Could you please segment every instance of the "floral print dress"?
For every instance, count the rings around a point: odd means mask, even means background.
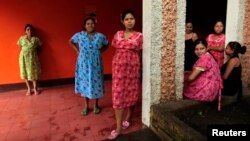
[[[72,39],[73,43],[78,44],[79,46],[79,53],[76,64],[75,79],[75,93],[80,93],[82,97],[86,97],[91,99],[95,99],[103,97],[104,90],[103,69],[102,59],[101,52],[102,47],[108,45],[108,41],[104,35],[100,33],[96,32],[94,34],[94,38],[90,39],[87,32],[82,31],[77,33],[73,35]]]
[[[129,39],[124,39],[124,31],[118,31],[115,35],[112,41],[112,45],[116,50],[112,63],[112,94],[113,108],[117,109],[129,107],[135,105],[138,99],[140,90],[141,64],[141,60],[142,38],[142,34],[139,32],[135,32],[131,35]]]
[[[199,58],[195,64],[194,63],[193,69],[196,69],[203,68],[204,70],[194,81],[185,83],[184,88],[184,97],[187,98],[199,101],[201,101],[207,102],[214,101],[217,97],[219,101],[219,107],[218,107],[220,110],[220,102],[222,85],[222,81],[219,67],[217,63],[214,59],[212,55],[210,53],[206,53]]]
[[[38,80],[40,77],[41,71],[40,64],[37,52],[38,47],[42,45],[42,43],[38,37],[34,37],[34,36],[29,40],[26,35],[20,37],[17,43],[21,48],[21,51],[19,57],[20,73],[21,79],[32,80]]]
[[[208,46],[217,47],[221,46],[225,44],[225,35],[223,34],[218,35],[212,34],[211,34],[207,37],[206,41],[207,39]],[[219,66],[221,68],[224,63],[224,53],[223,51],[221,52],[216,51],[212,50],[209,52],[212,54]]]

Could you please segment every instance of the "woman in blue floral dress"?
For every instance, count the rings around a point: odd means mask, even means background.
[[[80,93],[85,99],[85,106],[82,112],[82,115],[87,115],[89,111],[89,99],[94,99],[94,114],[96,114],[100,113],[100,109],[98,106],[98,99],[102,97],[103,97],[104,89],[103,72],[103,68],[101,52],[107,47],[108,43],[108,41],[104,35],[100,33],[95,31],[95,27],[96,21],[94,17],[86,17],[84,20],[84,25],[85,31],[82,31],[75,34],[73,36],[70,40],[69,43],[76,51],[78,55],[78,56],[76,64],[75,81],[75,93]]]

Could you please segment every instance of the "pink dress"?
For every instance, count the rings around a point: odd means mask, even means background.
[[[222,81],[220,73],[220,70],[218,65],[210,53],[206,53],[199,58],[195,64],[194,63],[193,69],[196,69],[197,67],[201,67],[205,69],[194,81],[190,82],[186,82],[184,86],[184,97],[195,100],[207,102],[214,101],[217,97],[219,101],[219,107],[218,107],[220,110],[220,94],[222,87]],[[187,75],[184,77],[188,77]]]
[[[116,50],[112,63],[112,94],[113,108],[117,109],[129,107],[135,105],[138,99],[140,90],[141,62],[141,52],[140,52],[142,48],[142,34],[139,32],[134,32],[129,39],[125,40],[124,37],[124,31],[118,31],[115,35],[112,41],[112,46],[117,49]]]
[[[221,46],[225,44],[225,36],[226,35],[222,34],[218,36],[214,34],[210,34],[207,38],[206,41],[207,39],[208,46],[217,47]],[[216,60],[216,61],[219,65],[220,69],[224,63],[224,53],[223,51],[221,52],[216,51],[212,50],[210,50],[210,52]]]

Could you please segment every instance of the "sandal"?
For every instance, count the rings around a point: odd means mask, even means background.
[[[117,138],[119,135],[119,133],[115,130],[114,129],[108,137],[109,140],[113,140]]]
[[[122,124],[122,129],[126,129],[129,128],[130,124],[131,123],[127,121],[123,121]]]
[[[97,107],[95,107],[93,111],[95,115],[96,114],[99,114],[101,111],[101,109]]]
[[[89,111],[89,109],[88,108],[84,108],[82,112],[80,113],[84,116],[88,115]]]

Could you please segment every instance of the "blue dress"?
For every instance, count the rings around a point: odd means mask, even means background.
[[[82,97],[86,97],[90,99],[95,99],[103,97],[104,89],[103,71],[102,58],[100,49],[104,46],[108,45],[108,41],[104,35],[95,31],[94,36],[91,40],[88,36],[87,32],[82,31],[82,32],[75,33],[71,39],[73,43],[78,44],[79,48],[79,54],[77,59],[75,77],[75,93],[80,93]]]

